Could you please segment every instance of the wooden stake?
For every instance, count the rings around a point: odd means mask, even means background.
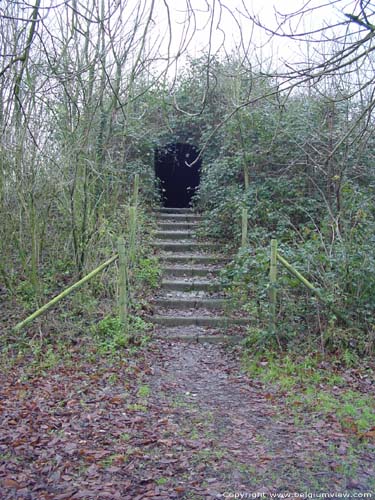
[[[242,227],[241,246],[246,248],[248,236],[248,210],[245,208],[243,208],[242,211]]]
[[[124,327],[127,331],[128,317],[128,303],[127,280],[127,261],[126,254],[125,241],[123,237],[119,237],[117,244],[118,248],[119,264],[118,289],[118,301],[119,317]]]
[[[250,186],[249,172],[249,168],[247,164],[244,167],[244,183],[245,191],[247,192]]]
[[[277,282],[277,240],[272,238],[271,243],[270,270],[270,291],[269,295],[270,299],[270,310],[271,326],[273,331],[276,332],[277,314],[277,288],[276,290]]]
[[[129,260],[132,265],[135,261],[136,251],[137,228],[137,211],[135,206],[130,206],[129,209]]]
[[[134,178],[133,193],[132,205],[135,207],[137,207],[138,203],[139,187],[139,174],[135,174]]]

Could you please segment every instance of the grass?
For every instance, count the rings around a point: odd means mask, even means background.
[[[133,404],[128,404],[127,407],[128,410],[133,411],[147,412],[147,407],[144,405],[137,403],[131,403]]]
[[[151,390],[149,386],[145,385],[141,385],[138,389],[137,393],[138,397],[142,398],[146,398],[150,396],[151,392]]]
[[[162,486],[168,483],[169,481],[170,480],[164,477],[161,477],[157,479],[156,478],[155,482],[158,486]]]
[[[304,417],[315,413],[325,416],[333,415],[337,418],[344,430],[349,431],[353,434],[365,439],[367,433],[371,433],[367,436],[372,438],[375,422],[375,397],[371,394],[365,394],[354,387],[350,387],[341,374],[334,371],[334,367],[327,366],[319,357],[293,358],[289,355],[277,356],[273,353],[267,353],[259,357],[251,357],[246,353],[243,358],[243,366],[249,375],[258,379],[275,391],[283,394],[286,400],[288,411],[294,415],[296,422],[303,422]]]

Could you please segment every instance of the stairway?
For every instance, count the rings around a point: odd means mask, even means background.
[[[221,290],[217,277],[218,273],[229,259],[219,253],[218,245],[213,242],[201,242],[196,238],[195,231],[201,218],[190,209],[184,208],[161,208],[156,213],[158,229],[155,235],[155,246],[160,260],[163,273],[160,292],[154,302],[154,313],[149,319],[156,325],[155,335],[165,339],[217,343],[222,342],[235,343],[242,340],[243,326],[247,324],[246,318],[235,318],[230,315],[230,301]]]

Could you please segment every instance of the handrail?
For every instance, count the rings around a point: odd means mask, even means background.
[[[118,254],[116,254],[85,276],[80,280],[72,285],[56,296],[29,316],[24,320],[18,323],[13,329],[16,333],[24,327],[49,309],[56,304],[62,299],[81,286],[107,267],[118,258]]]
[[[127,331],[128,321],[128,266],[134,264],[136,255],[137,214],[138,199],[139,191],[139,174],[135,174],[132,197],[133,206],[129,206],[129,242],[128,255],[126,255],[125,241],[123,237],[119,237],[117,244],[119,250],[116,254],[93,270],[77,282],[67,288],[22,321],[17,324],[13,327],[13,331],[17,333],[35,319],[44,313],[72,292],[94,277],[103,270],[119,258],[119,270],[118,289],[119,287],[118,301],[119,317],[124,326],[125,333]]]
[[[277,240],[273,239],[271,241],[271,270],[274,266],[273,259],[277,259],[287,270],[291,274],[295,277],[308,289],[324,304],[342,321],[351,327],[354,326],[351,320],[350,320],[324,297],[319,289],[318,289],[297,270],[283,257],[277,252]],[[271,293],[270,297],[271,307],[271,311],[276,315],[275,309],[276,307],[276,269],[270,277],[271,281]],[[276,322],[275,317],[271,318],[274,326]],[[271,279],[273,275],[275,279]]]
[[[313,293],[323,302],[325,301],[325,300],[319,290],[312,285],[314,284],[311,283],[297,270],[283,257],[277,252],[276,255],[277,260],[294,276],[307,288]]]

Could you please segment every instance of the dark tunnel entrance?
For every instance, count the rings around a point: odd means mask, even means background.
[[[195,146],[185,143],[173,143],[155,150],[155,175],[160,181],[162,192],[162,199],[164,207],[189,207],[193,196],[199,184],[200,176],[201,160],[199,160],[191,166],[189,165],[199,156],[199,151]]]

